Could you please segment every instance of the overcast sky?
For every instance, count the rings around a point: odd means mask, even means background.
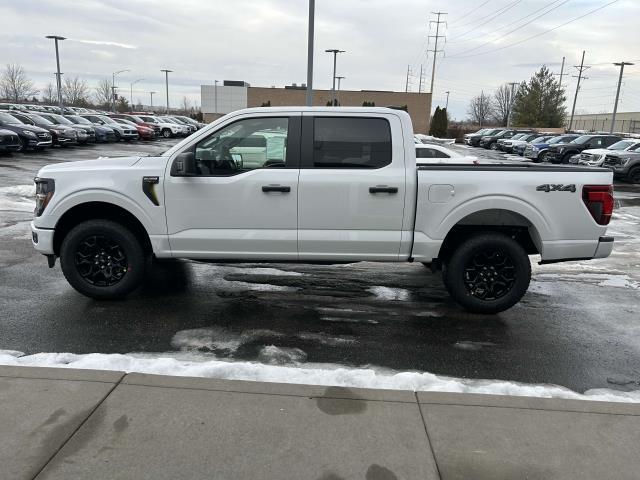
[[[623,60],[639,63],[626,69],[619,111],[640,111],[640,0],[620,0],[595,13],[544,35],[547,31],[606,4],[612,0],[316,0],[316,18],[314,87],[331,88],[332,57],[323,50],[334,47],[348,51],[338,57],[338,75],[343,75],[342,89],[404,90],[408,64],[413,69],[412,92],[418,89],[420,64],[424,64],[425,90],[429,89],[432,54],[425,51],[433,48],[433,39],[427,44],[427,35],[435,35],[435,25],[428,29],[433,10],[447,12],[448,25],[440,32],[446,35],[445,58],[438,58],[434,90],[434,104],[444,104],[444,91],[450,91],[449,109],[454,118],[465,118],[469,99],[483,90],[488,93],[504,82],[525,80],[544,63],[558,73],[563,55],[567,60],[566,73],[574,74],[583,49],[587,51],[585,63],[592,66],[579,96],[577,112],[611,112],[619,70],[610,63]],[[170,103],[176,106],[185,94],[194,104],[200,104],[200,85],[218,79],[244,80],[257,87],[306,82],[307,0],[78,0],[1,0],[0,63],[21,63],[39,88],[54,79],[55,59],[53,42],[43,37],[54,33],[69,38],[61,44],[61,69],[67,77],[78,75],[94,87],[100,79],[117,70],[131,69],[119,76],[120,91],[129,97],[129,82],[144,77],[134,88],[134,100],[150,101],[148,91],[155,89],[154,104],[164,104],[164,77],[160,68],[175,70],[170,75]],[[576,80],[565,75],[570,107]],[[514,46],[508,46],[539,34],[543,35]]]

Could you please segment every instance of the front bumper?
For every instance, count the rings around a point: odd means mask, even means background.
[[[47,255],[50,255],[54,253],[53,245],[54,229],[45,229],[36,227],[33,221],[31,222],[32,242],[33,246],[37,252]]]

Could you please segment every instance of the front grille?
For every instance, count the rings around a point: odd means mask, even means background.
[[[613,166],[620,165],[622,161],[618,158],[613,156],[607,155],[605,158],[604,162],[604,166]]]
[[[42,138],[47,139],[45,138],[50,138],[50,134],[49,133],[39,132],[35,134],[38,138]]]

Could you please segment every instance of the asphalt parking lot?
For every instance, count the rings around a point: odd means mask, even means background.
[[[31,181],[40,167],[48,163],[110,156],[160,153],[176,142],[161,139],[152,143],[136,142],[50,150],[45,152],[0,156],[0,348],[26,352],[120,353],[141,352],[192,352],[228,359],[260,361],[264,346],[276,345],[288,355],[282,362],[311,362],[353,366],[370,365],[402,371],[424,371],[457,377],[510,380],[519,382],[559,384],[580,392],[593,388],[636,389],[640,388],[640,239],[640,185],[616,184],[617,208],[609,231],[617,238],[613,254],[609,259],[534,267],[532,287],[521,303],[500,315],[484,316],[467,314],[449,299],[439,278],[421,265],[365,263],[333,266],[241,264],[225,265],[175,261],[156,268],[143,289],[124,301],[107,302],[88,299],[73,291],[58,268],[48,269],[45,258],[32,250],[28,226],[33,206]],[[483,158],[492,159],[499,154],[480,152]]]

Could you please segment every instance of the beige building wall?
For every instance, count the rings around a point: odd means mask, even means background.
[[[425,93],[378,91],[355,91],[343,90],[336,93],[340,106],[362,106],[363,102],[374,102],[376,107],[399,106],[407,105],[408,111],[412,119],[415,133],[428,133],[431,107],[431,94]],[[306,90],[301,89],[268,88],[256,87],[248,87],[247,107],[259,107],[268,102],[273,106],[302,106],[306,104]],[[331,99],[331,90],[314,90],[313,101],[313,106],[325,106]]]
[[[599,114],[575,114],[573,122],[573,130],[599,131],[610,131],[613,113],[601,113]],[[640,112],[617,112],[614,132],[631,133],[640,134]],[[568,127],[569,118],[567,118],[566,122]]]

